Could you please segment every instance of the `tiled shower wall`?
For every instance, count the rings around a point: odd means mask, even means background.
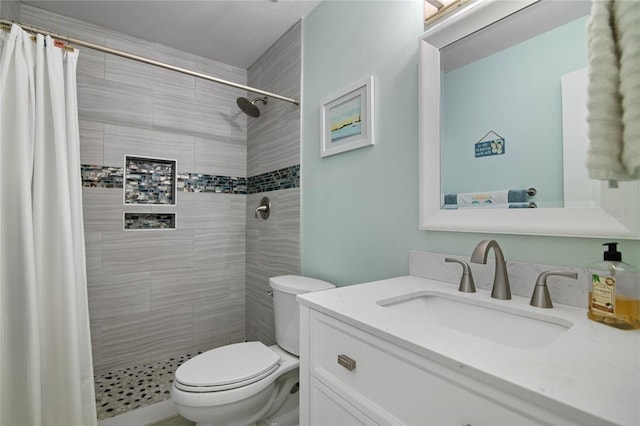
[[[17,21],[19,16],[19,2],[15,1],[7,0],[0,0],[0,16],[5,19]]]
[[[123,205],[122,189],[97,186],[83,188],[89,299],[95,371],[131,365],[245,340],[245,272],[247,195],[209,192],[177,192],[177,207]],[[247,178],[247,117],[236,108],[235,99],[245,93],[229,87],[87,49],[81,49],[77,73],[82,164],[123,168],[124,154],[177,160],[177,173],[194,173]],[[20,10],[20,21],[74,37],[213,75],[243,84],[247,84],[247,71],[214,61],[141,40],[22,4]],[[168,231],[123,231],[123,213],[129,211],[177,212],[177,229]]]
[[[248,340],[259,340],[267,344],[275,343],[272,298],[267,294],[269,276],[300,274],[300,190],[299,185],[285,185],[289,188],[253,194],[251,179],[247,199],[246,279],[246,336]],[[270,171],[286,169],[296,171],[299,179],[300,149],[300,107],[292,104],[271,99],[267,105],[258,104],[262,114],[258,119],[249,118],[247,136],[247,176],[259,176]],[[301,23],[293,27],[248,69],[248,85],[300,100],[301,94]],[[254,218],[255,210],[264,195],[270,198],[272,209],[269,219]]]
[[[82,164],[88,169],[116,172],[123,166],[124,154],[177,160],[179,174],[219,181],[240,180],[240,192],[177,192],[177,207],[123,205],[122,189],[110,179],[98,179],[83,189],[89,295],[94,367],[97,372],[210,348],[246,339],[258,339],[270,345],[274,340],[272,299],[266,294],[269,276],[299,273],[299,237],[300,107],[272,99],[262,110],[260,119],[248,119],[234,104],[239,90],[82,48],[77,71]],[[0,0],[2,16],[60,33],[300,99],[301,29],[298,23],[252,66],[248,71],[121,34],[23,4]],[[122,231],[123,212],[176,212],[178,229],[170,231]],[[271,197],[272,209],[270,220],[254,219],[254,209],[264,195]]]

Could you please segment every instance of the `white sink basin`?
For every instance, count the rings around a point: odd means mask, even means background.
[[[574,324],[569,321],[544,313],[533,312],[513,306],[508,306],[509,301],[502,301],[498,303],[431,291],[423,291],[388,299],[380,300],[376,304],[397,312],[411,320],[446,327],[473,336],[499,343],[516,348],[527,349],[540,348],[548,344],[568,330]]]

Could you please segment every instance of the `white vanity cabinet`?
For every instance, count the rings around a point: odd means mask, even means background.
[[[300,425],[329,426],[368,424],[391,425],[582,425],[587,426],[640,425],[640,330],[620,330],[588,320],[585,309],[557,303],[552,310],[530,306],[530,298],[513,295],[511,300],[493,300],[488,290],[478,288],[476,293],[460,293],[456,284],[411,275],[297,295],[300,311]]]
[[[331,426],[364,424],[397,425],[490,425],[579,424],[574,421],[542,409],[536,405],[474,379],[462,372],[446,367],[308,307],[301,306],[301,425]],[[348,357],[343,366],[338,360],[340,355]],[[355,368],[348,370],[350,360],[355,362]]]

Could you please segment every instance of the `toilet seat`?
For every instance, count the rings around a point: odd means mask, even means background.
[[[174,384],[177,388],[187,392],[215,392],[233,389],[245,386],[260,380],[276,371],[280,364],[280,358],[276,353],[260,342],[245,342],[225,346],[208,351],[189,360],[180,366],[176,371],[174,379]]]

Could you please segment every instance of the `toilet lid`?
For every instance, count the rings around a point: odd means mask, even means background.
[[[258,376],[262,377],[275,370],[280,360],[279,356],[261,342],[244,342],[221,347],[208,351],[189,360],[176,369],[175,378],[176,382],[189,387],[227,387],[234,384],[250,381]]]

